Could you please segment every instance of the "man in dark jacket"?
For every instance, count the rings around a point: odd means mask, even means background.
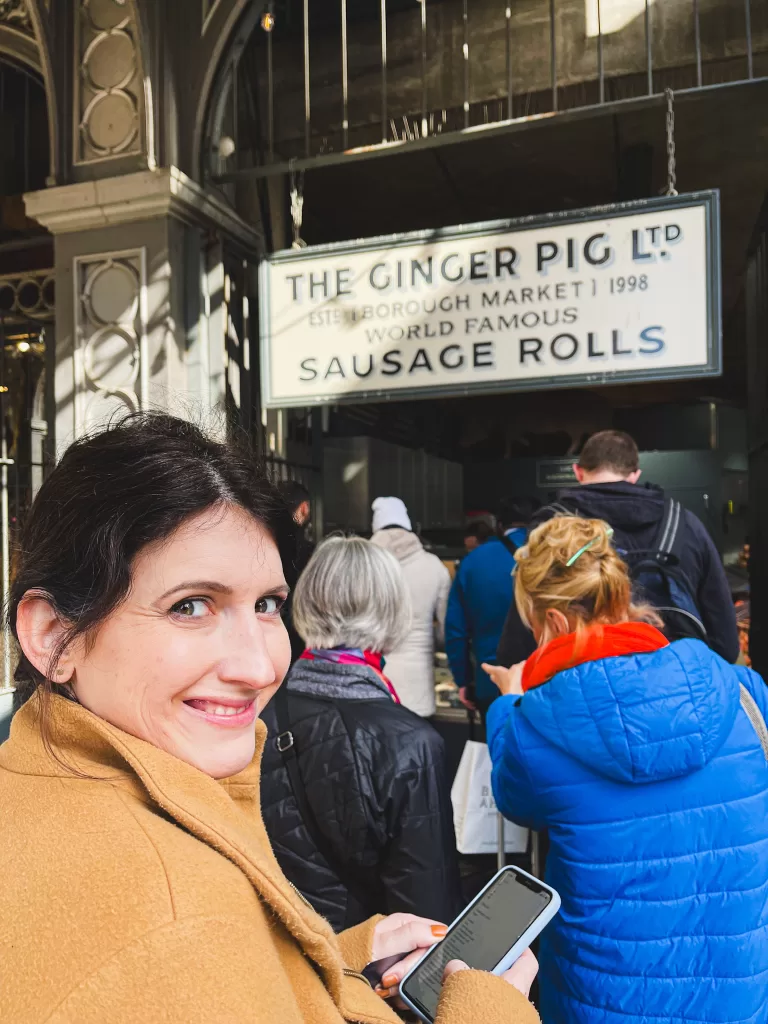
[[[652,484],[640,485],[639,450],[629,434],[609,429],[593,435],[587,442],[574,469],[580,487],[560,492],[555,503],[581,517],[603,519],[613,527],[617,549],[653,551],[658,545],[659,529],[665,514],[665,496],[662,489]],[[710,647],[727,661],[734,663],[739,656],[739,641],[734,607],[725,572],[718,552],[706,528],[692,512],[684,510],[680,549],[681,568],[690,582]],[[555,507],[547,506],[534,517],[532,528],[557,514]],[[504,645],[504,634],[516,627],[520,620],[512,603],[500,646]]]

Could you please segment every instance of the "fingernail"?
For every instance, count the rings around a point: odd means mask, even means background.
[[[436,938],[443,938],[447,933],[448,928],[444,925],[433,925],[431,927],[432,935]]]
[[[390,974],[382,978],[381,987],[388,989],[397,985],[399,980],[397,976],[393,974]]]

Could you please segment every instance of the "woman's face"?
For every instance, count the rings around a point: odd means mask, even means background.
[[[244,769],[254,757],[255,721],[283,679],[290,663],[290,645],[280,611],[288,592],[277,547],[266,530],[240,509],[213,509],[185,523],[166,541],[148,546],[135,558],[130,595],[98,630],[91,644],[79,643],[67,656],[68,665],[75,669],[70,683],[79,701],[99,717],[185,761],[214,778],[227,778]]]

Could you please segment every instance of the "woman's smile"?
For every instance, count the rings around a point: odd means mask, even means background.
[[[258,712],[255,695],[250,698],[240,700],[220,698],[196,698],[184,700],[183,704],[192,714],[218,727],[231,728],[241,728],[251,726],[257,717]]]

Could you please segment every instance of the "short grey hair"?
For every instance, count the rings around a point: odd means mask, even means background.
[[[327,539],[319,545],[300,577],[296,586],[293,608],[294,626],[309,648],[330,648],[344,646],[386,654],[397,647],[405,637],[411,622],[411,601],[399,562],[390,552],[362,538],[335,536]]]

